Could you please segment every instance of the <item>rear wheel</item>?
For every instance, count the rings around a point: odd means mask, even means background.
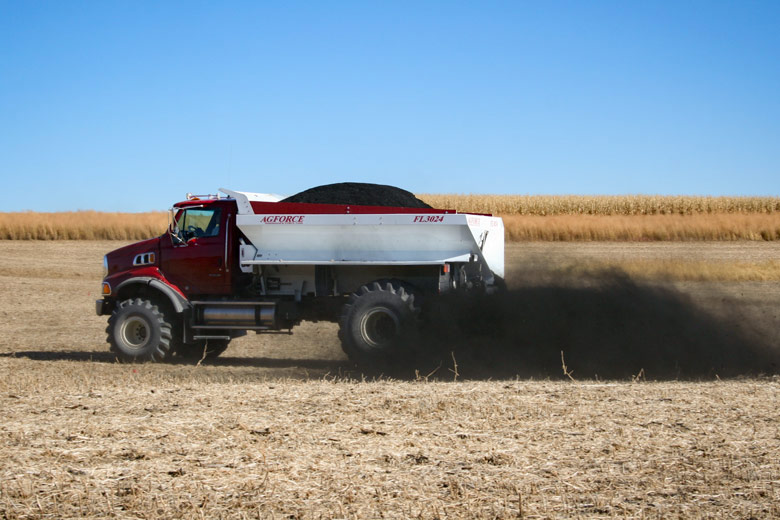
[[[136,298],[122,301],[116,307],[108,321],[107,333],[111,351],[117,355],[120,360],[128,362],[139,361],[147,361],[158,362],[168,359],[172,353],[171,346],[171,327],[158,307],[148,300]]]
[[[414,304],[414,296],[398,283],[392,282],[374,282],[361,288],[351,296],[349,301],[344,307],[340,321],[339,335],[344,352],[354,361],[366,364],[395,360],[411,351],[417,337],[417,317],[418,311]]]

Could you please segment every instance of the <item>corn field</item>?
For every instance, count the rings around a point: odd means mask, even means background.
[[[567,195],[563,196],[528,195],[476,195],[424,194],[417,197],[436,208],[455,209],[462,212],[489,213],[500,215],[532,215],[539,216],[562,215],[678,215],[755,213],[768,214],[780,212],[780,197],[721,197],[699,196],[664,196],[642,195],[598,196]]]
[[[129,213],[113,213],[90,211],[42,213],[33,212],[0,213],[0,239],[11,240],[137,240],[158,236],[167,228],[167,212]]]
[[[507,241],[632,241],[743,240],[766,241],[780,240],[780,197],[704,197],[682,196],[550,196],[512,195],[462,195],[432,194],[419,197],[433,207],[476,213],[490,213],[504,217]],[[167,217],[166,212],[128,213],[109,213],[90,211],[52,213],[21,212],[15,213],[0,213],[0,240],[137,240],[160,235],[166,229]]]

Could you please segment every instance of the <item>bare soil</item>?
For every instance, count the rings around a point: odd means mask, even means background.
[[[475,322],[500,325],[499,332],[449,326],[429,344],[441,356],[421,357],[413,364],[379,373],[359,371],[343,358],[333,324],[304,324],[293,332],[236,339],[223,357],[210,364],[125,365],[114,362],[105,345],[105,317],[94,316],[94,300],[99,297],[102,254],[122,244],[115,242],[0,242],[0,518],[141,517],[442,518],[540,518],[597,517],[774,518],[780,516],[780,380],[777,376],[780,283],[636,283],[617,274],[602,279],[549,279],[544,268],[575,258],[696,257],[717,263],[737,256],[758,262],[776,258],[780,249],[770,243],[690,244],[518,244],[507,247],[510,290],[499,304],[487,302],[478,309],[454,301],[452,311],[470,313]],[[563,376],[560,352],[572,377]]]

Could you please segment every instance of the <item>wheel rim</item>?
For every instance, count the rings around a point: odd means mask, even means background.
[[[366,343],[373,347],[379,348],[387,346],[391,343],[399,336],[400,330],[400,325],[397,316],[387,308],[383,307],[377,307],[365,313],[361,320],[361,333]]]
[[[120,330],[120,336],[127,347],[133,350],[139,350],[146,346],[149,341],[150,335],[150,328],[148,322],[142,318],[137,316],[131,316],[124,321]]]

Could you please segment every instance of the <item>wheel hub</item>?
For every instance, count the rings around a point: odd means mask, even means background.
[[[143,318],[136,316],[132,316],[123,322],[120,331],[121,336],[127,346],[135,350],[141,349],[146,345],[149,340],[150,332],[150,328],[147,322]]]
[[[361,320],[360,329],[363,337],[368,344],[374,347],[385,347],[398,337],[400,330],[398,319],[390,310],[384,307],[378,307],[364,314]]]

